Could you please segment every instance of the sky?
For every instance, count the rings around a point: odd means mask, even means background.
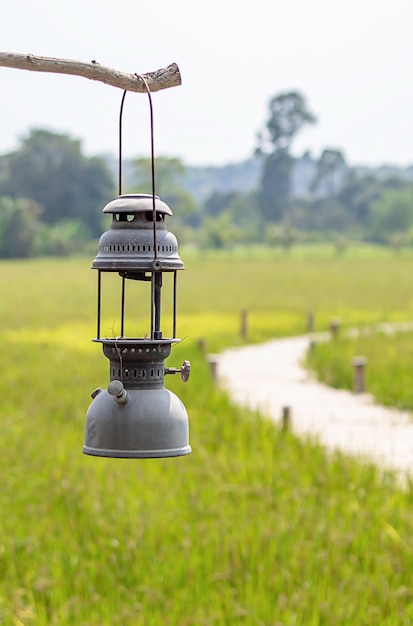
[[[319,122],[300,131],[293,144],[293,153],[297,156],[308,150],[317,158],[325,148],[341,148],[350,166],[391,164],[404,167],[413,164],[413,0],[151,0],[35,0],[14,0],[3,5],[0,26],[0,51],[24,53],[86,61],[95,60],[118,71],[144,73],[177,62],[182,76],[182,86],[153,93],[156,155],[179,157],[187,165],[220,165],[242,161],[253,155],[258,136],[268,117],[268,103],[273,96],[292,90],[300,91]],[[119,108],[123,91],[85,78],[33,72],[0,67],[0,155],[15,149],[32,128],[44,128],[79,139],[86,155],[117,154]],[[128,93],[124,106],[124,153],[126,157],[149,156],[150,150],[148,99],[144,94]]]

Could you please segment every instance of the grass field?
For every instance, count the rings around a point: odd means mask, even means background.
[[[179,459],[132,461],[89,458],[81,454],[85,414],[94,388],[108,384],[108,363],[92,340],[95,332],[95,273],[89,270],[90,259],[40,260],[0,263],[2,348],[0,352],[1,479],[0,500],[0,623],[5,625],[148,626],[217,626],[244,624],[250,626],[413,625],[413,488],[400,489],[393,474],[339,455],[329,456],[317,444],[298,440],[262,417],[233,407],[226,396],[212,385],[205,360],[198,348],[198,338],[205,337],[211,353],[240,342],[240,311],[248,309],[250,341],[306,331],[307,313],[314,312],[317,330],[325,329],[333,316],[340,316],[348,326],[413,319],[412,254],[395,257],[385,251],[355,250],[338,259],[330,250],[294,249],[289,257],[267,252],[220,254],[181,251],[188,270],[180,274],[178,335],[187,338],[174,350],[169,363],[179,366],[185,357],[192,361],[192,374],[187,386],[174,379],[166,382],[185,401],[190,417],[192,455]],[[107,332],[116,332],[118,294],[105,300]],[[133,305],[137,330],[147,331],[147,303],[139,297]]]

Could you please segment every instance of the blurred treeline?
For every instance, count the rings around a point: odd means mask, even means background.
[[[308,108],[304,96],[296,91],[276,95],[270,100],[268,119],[257,139],[256,152],[244,163],[219,167],[186,167],[178,158],[158,157],[156,161],[156,193],[171,206],[175,216],[171,228],[181,242],[206,247],[223,248],[243,244],[265,244],[282,246],[286,250],[296,242],[333,241],[339,254],[353,241],[365,241],[392,246],[396,249],[413,244],[413,167],[402,169],[381,167],[375,170],[350,166],[340,148],[328,146],[316,158],[307,152],[299,157],[292,156],[293,141],[304,125],[316,123],[316,117]],[[15,152],[0,156],[0,257],[28,257],[36,255],[63,255],[81,252],[108,227],[102,220],[101,208],[118,194],[117,160],[109,157],[86,157],[82,152],[80,142],[66,135],[38,129],[30,131]],[[150,192],[152,188],[150,159],[138,158],[124,163],[122,192]]]

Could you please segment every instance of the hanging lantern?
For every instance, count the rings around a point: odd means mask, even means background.
[[[99,250],[92,267],[98,271],[98,293],[97,336],[95,341],[102,344],[104,355],[110,360],[110,382],[105,392],[100,387],[92,393],[93,400],[87,414],[84,453],[97,456],[133,458],[179,456],[192,452],[188,442],[188,417],[185,407],[176,395],[164,387],[165,374],[181,373],[182,380],[187,381],[190,373],[190,364],[186,360],[180,369],[165,368],[164,361],[170,354],[172,346],[180,340],[176,336],[176,299],[177,271],[185,268],[179,255],[176,237],[166,229],[165,216],[173,214],[170,208],[156,196],[155,201],[155,222],[151,195],[121,195],[104,207],[103,212],[112,214],[111,229],[102,235],[99,242]],[[150,336],[141,338],[125,336],[126,284],[133,281],[148,283],[150,287]],[[102,275],[107,272],[117,272],[121,278],[120,337],[101,337],[102,289]],[[161,292],[165,272],[173,275],[173,313],[171,338],[164,338],[161,323]]]
[[[104,207],[103,213],[112,215],[111,229],[100,236],[98,253],[91,267],[98,271],[97,336],[94,341],[102,344],[104,355],[109,359],[110,381],[106,390],[99,388],[92,393],[93,400],[87,412],[83,453],[94,456],[124,458],[152,458],[188,455],[191,451],[188,439],[188,416],[185,407],[178,397],[164,386],[165,375],[180,373],[182,380],[187,382],[190,372],[190,362],[185,360],[180,369],[165,367],[165,359],[170,355],[173,345],[180,341],[176,336],[176,324],[177,272],[184,269],[175,235],[167,230],[165,218],[172,215],[171,208],[154,194],[153,122],[152,117],[152,195],[140,194],[121,195]],[[103,277],[105,273],[118,274],[121,282],[119,336],[102,337],[102,303]],[[150,318],[150,331],[143,337],[130,336],[125,330],[126,300],[137,286],[147,288]],[[164,337],[161,293],[165,277],[172,278],[172,328],[168,337]],[[121,140],[119,187],[121,192]]]

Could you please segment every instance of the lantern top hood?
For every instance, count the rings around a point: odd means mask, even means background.
[[[153,211],[153,198],[152,194],[124,194],[109,202],[102,210],[103,213],[122,214],[128,214],[145,213],[149,211]],[[172,216],[173,213],[169,206],[157,196],[155,196],[155,209],[156,213]]]
[[[172,211],[167,204],[155,195],[155,217],[153,213],[153,196],[149,194],[127,194],[110,201],[103,209],[104,214],[113,214],[110,229],[100,236],[98,253],[92,265],[94,269],[123,272],[126,277],[142,279],[136,273],[156,271],[172,271],[185,269],[178,252],[178,243],[174,234],[166,229],[165,217],[173,215]]]

